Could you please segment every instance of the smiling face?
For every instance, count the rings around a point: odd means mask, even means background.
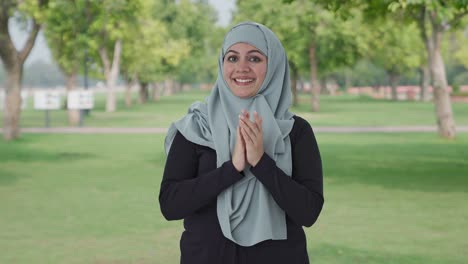
[[[223,76],[233,94],[241,98],[248,98],[256,95],[262,84],[265,78],[267,70],[267,58],[258,48],[246,43],[236,43],[229,48],[225,54],[223,61]]]

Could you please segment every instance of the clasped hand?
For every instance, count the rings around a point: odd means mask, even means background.
[[[251,121],[249,112],[243,110],[239,116],[239,125],[236,132],[236,142],[232,158],[232,161],[237,171],[241,171],[245,169],[247,163],[255,167],[260,160],[264,153],[263,140],[262,118],[258,114],[257,112],[254,112],[254,121]]]

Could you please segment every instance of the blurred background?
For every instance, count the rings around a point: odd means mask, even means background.
[[[99,0],[0,0],[0,107],[1,111],[0,128],[4,140],[0,140],[0,263],[178,263],[180,234],[183,230],[182,221],[166,221],[160,213],[157,196],[166,158],[163,147],[165,132],[171,123],[183,116],[191,104],[208,96],[217,75],[217,60],[224,35],[231,26],[241,21],[250,20],[264,24],[275,32],[285,47],[290,62],[292,98],[291,111],[309,121],[315,131],[321,152],[324,170],[325,206],[317,224],[306,229],[310,263],[467,263],[468,175],[468,7],[467,1],[399,0],[374,1],[310,0],[195,0]]]

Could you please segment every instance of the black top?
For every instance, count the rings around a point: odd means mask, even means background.
[[[292,177],[287,176],[268,155],[264,154],[259,163],[250,170],[269,191],[276,202],[286,212],[287,234],[287,240],[267,240],[250,247],[240,246],[223,236],[218,220],[216,206],[217,196],[225,189],[241,179],[243,175],[236,170],[231,160],[225,162],[218,169],[216,163],[216,154],[213,149],[190,142],[181,133],[177,132],[168,155],[160,190],[159,199],[162,214],[169,220],[184,219],[185,230],[182,235],[180,243],[182,264],[260,264],[264,263],[275,264],[299,264],[309,263],[305,235],[302,226],[310,227],[317,219],[324,203],[321,158],[314,134],[308,122],[299,117],[295,116],[295,121],[290,136],[292,151]]]

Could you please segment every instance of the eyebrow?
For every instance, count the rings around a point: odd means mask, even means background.
[[[264,56],[265,56],[263,53],[258,50],[251,50],[247,52],[247,54],[256,53],[258,53]],[[228,54],[230,52],[237,54],[241,54],[240,53],[234,50],[229,50],[225,53]]]

